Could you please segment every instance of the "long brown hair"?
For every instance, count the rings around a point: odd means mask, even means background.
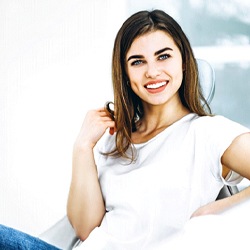
[[[116,136],[116,148],[110,154],[134,159],[126,153],[128,149],[132,144],[131,139],[132,132],[136,130],[136,121],[143,117],[143,108],[141,100],[132,90],[128,82],[128,77],[126,71],[126,55],[132,44],[135,39],[140,36],[150,32],[160,30],[165,32],[171,36],[179,49],[181,54],[184,67],[184,71],[182,83],[179,90],[179,94],[182,104],[191,112],[197,113],[199,116],[209,115],[211,112],[210,108],[202,94],[198,78],[198,70],[196,61],[190,44],[188,39],[179,25],[171,16],[160,10],[155,10],[151,11],[141,11],[134,14],[125,21],[118,32],[114,43],[112,63],[112,75],[114,96],[115,114],[115,118],[117,131]]]

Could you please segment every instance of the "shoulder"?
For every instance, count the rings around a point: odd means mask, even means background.
[[[249,132],[249,129],[236,122],[229,119],[223,116],[216,115],[214,116],[195,116],[190,126],[192,132],[196,138],[196,141],[199,137],[202,142],[206,144],[206,147],[210,147],[212,149],[222,153],[232,142],[235,138],[244,133]]]
[[[202,116],[195,115],[194,123],[199,125],[203,124],[204,126],[209,125],[226,124],[231,123],[229,124],[235,123],[235,122],[221,115]]]
[[[213,133],[219,132],[219,133],[224,132],[231,133],[229,132],[241,133],[239,132],[243,133],[249,131],[249,129],[240,124],[239,123],[220,115],[208,116],[200,116],[196,115],[194,118],[193,123],[192,125],[196,127],[206,131],[209,132],[209,131]]]

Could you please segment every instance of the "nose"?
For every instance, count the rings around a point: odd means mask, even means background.
[[[159,75],[161,74],[161,70],[159,68],[156,63],[148,63],[148,65],[147,69],[145,73],[146,78],[155,78]]]

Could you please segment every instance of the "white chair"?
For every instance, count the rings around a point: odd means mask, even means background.
[[[67,250],[71,249],[81,241],[76,237],[74,230],[71,225],[66,215],[63,218],[54,225],[39,236],[39,238],[45,240],[45,241],[62,249]],[[215,76],[214,71],[210,64],[204,60],[197,59],[199,74],[200,82],[203,94],[209,104],[212,100],[214,95],[215,89]],[[236,187],[232,187],[224,186],[219,194],[218,199],[226,197],[238,191]]]

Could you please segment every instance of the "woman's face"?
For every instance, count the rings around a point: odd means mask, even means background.
[[[183,67],[181,54],[170,35],[163,31],[155,31],[136,38],[133,42],[126,56],[127,72],[132,89],[142,100],[144,104],[159,105],[169,103],[172,101],[176,101],[180,102],[178,91],[181,85],[183,76]]]

